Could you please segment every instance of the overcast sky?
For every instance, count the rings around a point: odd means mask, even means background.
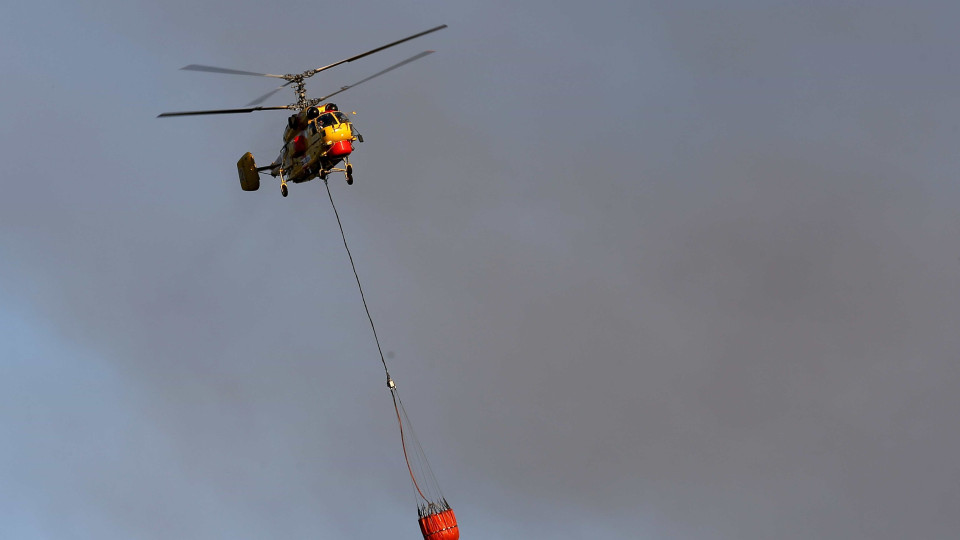
[[[157,119],[161,111],[238,107],[276,86],[270,79],[178,71],[191,62],[280,74],[318,67],[442,23],[450,28],[311,78],[309,94],[321,96],[427,48],[438,52],[337,97],[366,139],[353,155],[356,183],[330,182],[391,369],[440,484],[457,513],[463,538],[829,539],[947,539],[960,531],[960,303],[960,152],[959,8],[948,2],[606,1],[324,2],[37,0],[5,4],[0,17],[0,416],[0,537],[14,539],[419,538],[415,508],[379,358],[322,182],[293,185],[286,200],[270,177],[258,193],[241,192],[234,163],[247,150],[268,164],[280,149],[285,113]],[[267,105],[294,101],[286,91]]]

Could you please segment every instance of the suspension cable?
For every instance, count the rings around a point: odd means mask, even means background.
[[[362,287],[351,252],[347,243],[341,220],[338,212],[334,203],[327,179],[324,179],[326,190],[336,217],[346,251],[352,267],[361,297],[375,340],[378,350],[386,375],[389,387],[393,388],[394,386],[387,367],[382,349],[379,341],[374,323],[368,307]]]
[[[347,242],[340,217],[333,200],[327,179],[324,179],[326,190],[337,220],[343,241],[360,293],[363,303],[386,375],[388,388],[390,389],[400,430],[402,449],[411,479],[417,492],[424,501],[430,502],[421,489],[413,472],[406,446],[406,435],[403,428],[403,420],[401,416],[402,402],[398,405],[399,397],[397,393],[396,386],[389,373],[371,314],[370,313],[352,255]],[[414,435],[414,440],[417,449],[424,460],[426,457]],[[402,415],[412,430],[412,426],[408,420],[405,409]],[[432,471],[429,472],[432,478]],[[427,466],[429,471],[429,463]]]
[[[417,492],[423,500],[429,502],[430,501],[423,493],[417,482],[411,466],[406,447],[406,437],[403,428],[403,424],[397,403],[398,398],[395,387],[391,388],[391,392],[400,430],[402,448],[404,457],[406,462],[411,479]]]

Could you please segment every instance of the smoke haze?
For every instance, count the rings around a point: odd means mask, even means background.
[[[177,71],[191,62],[283,74],[320,66],[444,22],[450,28],[311,79],[308,92],[320,96],[426,48],[435,54],[337,97],[366,138],[354,156],[356,183],[330,182],[390,366],[421,440],[466,538],[849,539],[953,538],[960,529],[958,276],[957,89],[955,7],[933,2],[813,2],[607,2],[596,5],[548,2],[389,3],[95,2],[83,6],[44,1],[10,7],[0,23],[0,63],[6,76],[0,94],[0,149],[5,169],[0,221],[0,536],[6,538],[418,538],[414,506],[379,358],[322,183],[293,185],[286,200],[266,177],[260,193],[241,193],[232,164],[247,150],[267,164],[279,150],[283,113],[156,120],[159,112],[239,106],[273,87],[270,80]]]

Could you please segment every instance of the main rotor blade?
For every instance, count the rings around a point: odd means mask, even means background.
[[[260,76],[285,79],[287,78],[282,75],[259,73],[211,66],[191,64],[180,68],[181,70],[185,70],[220,73],[243,75]]]
[[[219,110],[203,110],[195,111],[173,112],[160,113],[157,118],[168,117],[182,116],[205,115],[224,114],[247,113],[263,110],[274,110],[295,109],[296,107],[288,106],[255,107],[251,108],[225,109]]]
[[[292,80],[276,88],[265,94],[246,104],[248,106],[258,105],[279,91],[291,84],[292,84]]]
[[[341,87],[339,90],[323,97],[319,98],[319,101],[322,102],[337,94],[384,74],[395,69],[433,53],[436,51],[429,50],[420,53],[395,64],[357,82],[350,85]]]
[[[422,36],[442,29],[448,26],[444,24],[424,31],[385,45],[340,61],[312,70],[303,73],[305,77],[309,77],[317,73],[344,63],[350,62],[405,42]]]

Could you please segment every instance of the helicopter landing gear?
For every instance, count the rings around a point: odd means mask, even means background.
[[[354,181],[352,171],[353,173],[353,169],[352,164],[347,163],[346,167],[345,174],[347,184],[352,185]]]
[[[283,171],[284,170],[280,169],[279,174],[281,182],[281,194],[284,198],[288,196],[288,189],[286,183],[286,181],[283,176]]]

